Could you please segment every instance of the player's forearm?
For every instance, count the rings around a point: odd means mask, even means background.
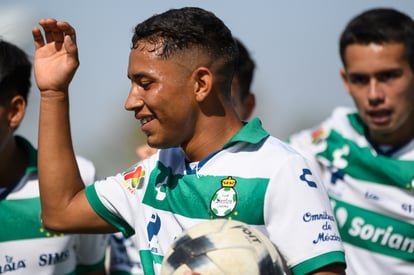
[[[78,192],[84,188],[72,146],[69,119],[69,100],[67,92],[43,91],[41,96],[38,149],[38,161],[40,190],[42,209],[42,217],[46,227],[57,230],[61,230],[61,224],[65,224],[63,218],[72,216],[64,213],[68,210],[72,200]]]

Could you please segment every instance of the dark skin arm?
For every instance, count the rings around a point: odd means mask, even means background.
[[[75,29],[67,23],[50,19],[45,19],[38,21],[44,31],[44,35],[37,26],[32,29],[35,47],[34,70],[37,85],[41,93],[38,149],[39,147],[38,158],[40,193],[42,212],[42,218],[46,227],[54,230],[66,232],[93,232],[97,233],[114,232],[115,228],[100,217],[92,208],[86,198],[84,187],[76,161],[71,138],[69,115],[69,85],[79,65],[78,54]]]

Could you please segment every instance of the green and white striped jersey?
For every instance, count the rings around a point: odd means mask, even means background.
[[[355,111],[342,107],[335,110],[330,118],[314,129],[305,130],[294,135],[290,139],[290,144],[311,159],[316,160],[322,172],[334,210],[341,237],[344,243],[348,268],[346,274],[413,274],[414,268],[414,139],[388,156],[378,153],[368,141],[364,134],[364,126]]]
[[[202,221],[219,218],[240,220],[251,225],[265,233],[277,247],[294,274],[304,274],[334,262],[344,262],[343,249],[326,191],[318,176],[309,166],[305,159],[288,145],[269,135],[262,127],[259,119],[253,119],[240,130],[223,148],[197,163],[186,163],[183,151],[179,148],[163,149],[150,158],[136,164],[127,171],[98,182],[86,188],[88,200],[95,211],[127,236],[132,235],[141,257],[142,266],[146,274],[159,274],[163,257],[175,238],[184,230]]]
[[[16,141],[27,153],[29,157],[29,164],[23,177],[14,185],[0,190],[0,274],[75,274],[79,272],[93,271],[104,266],[105,252],[109,238],[105,235],[87,235],[65,234],[46,230],[41,223],[41,214],[37,170],[37,152],[28,141],[20,137],[16,137]],[[94,181],[95,169],[92,163],[85,159],[78,157],[78,164],[84,180],[90,183]]]

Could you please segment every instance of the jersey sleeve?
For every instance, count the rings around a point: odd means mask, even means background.
[[[295,274],[305,274],[332,263],[340,262],[345,263],[344,251],[328,197],[319,175],[301,155],[293,154],[286,159],[284,165],[277,170],[271,180],[266,197],[265,217],[269,236],[285,259],[288,266]]]
[[[85,191],[88,200],[91,206],[101,217],[114,226],[127,238],[135,234],[135,229],[136,219],[143,216],[142,209],[137,202],[141,202],[147,185],[150,172],[149,166],[156,161],[151,158],[134,165],[124,172],[102,180],[97,181],[92,185],[87,187]]]

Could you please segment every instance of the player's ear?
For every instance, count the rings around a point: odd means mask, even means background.
[[[20,95],[14,95],[10,101],[8,109],[8,115],[9,127],[16,129],[20,124],[23,119],[25,113],[26,107],[26,100]]]
[[[196,96],[196,100],[199,102],[203,101],[208,95],[210,92],[212,88],[213,81],[213,77],[212,73],[208,68],[204,67],[199,67],[193,72],[194,84],[194,92]]]
[[[346,91],[349,93],[350,89],[349,86],[349,80],[348,75],[345,68],[343,66],[340,71],[340,75],[344,86]]]

